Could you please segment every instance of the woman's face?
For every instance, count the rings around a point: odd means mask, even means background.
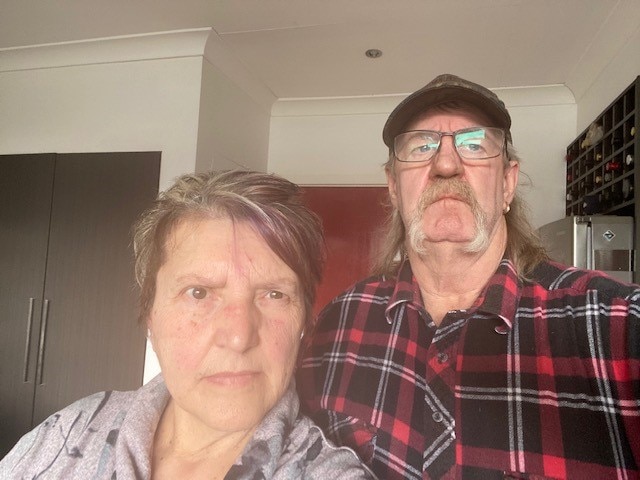
[[[292,376],[305,316],[301,285],[297,276],[246,223],[234,223],[228,218],[186,220],[176,226],[165,246],[165,262],[158,271],[155,297],[148,322],[152,343],[176,409],[215,432],[224,433],[247,431],[255,427],[285,392]]]

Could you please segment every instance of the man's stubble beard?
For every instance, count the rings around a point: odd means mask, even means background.
[[[426,246],[426,235],[422,226],[423,218],[426,208],[444,195],[453,194],[462,201],[468,204],[474,217],[475,227],[474,237],[462,248],[465,253],[479,253],[487,249],[489,245],[489,237],[487,229],[487,216],[480,206],[472,190],[468,184],[457,179],[439,180],[423,191],[407,228],[407,236],[410,249],[420,256],[426,255],[428,250]]]

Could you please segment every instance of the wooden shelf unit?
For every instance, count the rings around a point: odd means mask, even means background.
[[[640,76],[626,89],[593,121],[603,127],[603,137],[593,145],[582,148],[581,145],[587,136],[587,128],[567,147],[566,184],[566,215],[604,214],[635,215],[635,195],[637,184],[640,179],[636,171],[636,155],[639,149],[638,145],[640,136],[638,132],[639,93]]]
[[[587,136],[589,128],[585,129],[566,149],[566,215],[597,215],[601,214],[633,216],[635,221],[635,249],[640,245],[640,198],[637,193],[640,188],[640,170],[638,166],[638,156],[640,149],[640,75],[593,121],[602,127],[602,137],[592,145],[581,147]]]

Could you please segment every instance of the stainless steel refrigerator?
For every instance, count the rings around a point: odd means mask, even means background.
[[[565,264],[587,269],[594,269],[604,271],[614,277],[626,282],[632,282],[634,266],[633,223],[633,217],[621,216],[593,215],[595,216],[569,216],[542,226],[538,230],[550,256],[554,260]]]

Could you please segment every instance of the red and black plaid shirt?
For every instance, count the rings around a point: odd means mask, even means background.
[[[550,263],[541,264],[530,283],[519,281],[509,260],[504,260],[471,309],[449,312],[438,327],[429,319],[408,261],[394,279],[374,278],[360,283],[331,302],[320,315],[319,323],[298,369],[298,385],[304,407],[336,443],[352,446],[381,479],[413,478],[640,478],[640,287],[621,284],[595,271],[585,271]]]

